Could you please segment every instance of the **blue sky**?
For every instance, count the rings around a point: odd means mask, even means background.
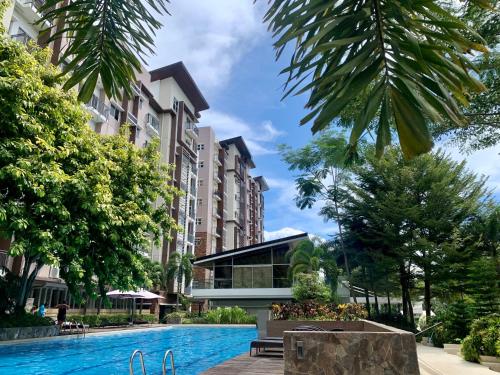
[[[253,155],[257,168],[252,171],[253,176],[264,175],[271,188],[265,195],[266,203],[265,219],[266,241],[304,231],[326,238],[335,232],[335,223],[326,223],[317,214],[318,208],[302,211],[295,207],[294,175],[289,171],[276,152],[276,145],[283,142],[297,148],[311,140],[310,126],[299,127],[298,123],[305,113],[304,109],[305,97],[290,97],[281,102],[283,78],[278,72],[287,64],[287,57],[275,62],[271,36],[261,19],[268,1],[259,0],[255,6],[252,0],[172,0],[170,5],[171,17],[162,18],[164,26],[158,33],[156,40],[157,54],[149,59],[149,68],[155,68],[182,60],[199,86],[210,105],[211,109],[202,113],[201,126],[213,126],[219,139],[242,135]],[[457,160],[467,159],[469,167],[477,173],[490,176],[489,185],[500,197],[500,146],[469,155],[461,155],[456,148],[444,147]]]

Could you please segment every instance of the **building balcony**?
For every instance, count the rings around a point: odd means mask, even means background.
[[[127,115],[127,122],[128,122],[134,126],[138,127],[138,122],[137,117],[130,112],[128,112]]]
[[[132,83],[131,86],[134,97],[139,96],[141,96],[141,90],[140,86],[135,83]]]
[[[199,132],[198,128],[194,122],[188,121],[187,121],[185,125],[186,132],[192,136],[194,137],[198,137],[199,133]]]
[[[158,118],[149,113],[146,116],[146,130],[148,134],[153,135],[159,135],[160,129],[160,122]]]
[[[218,210],[214,209],[213,212],[213,216],[218,217],[216,218],[221,219],[221,217],[220,210]]]
[[[217,173],[214,173],[213,176],[213,178],[216,183],[220,183],[222,182]]]
[[[33,37],[32,39],[27,33],[23,32],[21,32],[21,33],[13,35],[11,35],[11,39],[12,39],[25,45],[26,45],[30,42],[33,41]]]
[[[43,17],[43,12],[40,11],[40,8],[45,5],[46,1],[44,0],[17,0],[16,5],[26,19],[37,28],[41,29],[48,26],[52,25],[47,21],[40,25],[34,24]]]
[[[188,187],[186,183],[182,181],[180,183],[180,189],[186,192],[188,192]]]
[[[196,186],[191,185],[190,190],[190,194],[194,197],[198,196],[197,195],[197,190]]]
[[[214,191],[213,194],[214,198],[219,201],[222,200],[222,194],[220,192],[216,191]]]
[[[222,166],[222,164],[217,155],[214,157],[214,164],[218,166]]]
[[[101,100],[94,94],[90,100],[86,105],[87,108],[92,115],[92,120],[97,123],[101,123],[107,121],[110,112],[110,108]]]

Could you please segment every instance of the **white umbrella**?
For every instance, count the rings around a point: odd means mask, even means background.
[[[135,298],[150,299],[156,299],[160,298],[164,299],[165,298],[161,296],[145,290],[143,289],[141,289],[138,293],[137,291],[138,296]]]
[[[144,298],[140,296],[139,293],[132,291],[125,291],[115,290],[106,293],[107,296],[113,298],[133,299],[138,298]]]

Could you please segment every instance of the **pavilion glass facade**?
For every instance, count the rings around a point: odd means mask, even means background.
[[[204,268],[210,269],[212,275],[210,285],[198,286],[204,288],[225,289],[248,288],[291,288],[291,283],[288,277],[289,262],[286,258],[286,253],[290,249],[287,243],[285,245],[268,248],[261,252],[251,252],[247,254],[236,255],[213,261],[211,264],[204,265]],[[192,286],[196,288],[197,284]]]

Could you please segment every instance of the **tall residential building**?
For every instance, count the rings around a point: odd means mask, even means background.
[[[250,174],[250,169],[256,168],[251,155],[242,137],[237,137],[221,141],[218,141],[211,127],[200,127],[199,131],[198,148],[199,186],[197,202],[198,210],[195,255],[199,257],[258,243],[263,242],[264,200],[263,192],[269,189],[263,176],[253,178]],[[196,279],[202,279],[201,274]]]
[[[159,137],[162,162],[174,164],[173,183],[185,193],[172,204],[171,213],[183,230],[172,234],[172,241],[163,240],[158,247],[153,246],[148,250],[152,259],[166,264],[170,254],[174,251],[194,254],[196,223],[196,201],[198,182],[197,176],[198,122],[201,112],[209,108],[208,104],[191,76],[181,61],[149,72],[145,69],[137,74],[137,80],[133,85],[134,97],[118,100],[107,98],[100,82],[86,106],[92,117],[89,126],[98,133],[108,135],[117,134],[125,123],[131,124],[130,141],[141,148],[155,137]],[[25,0],[15,0],[4,16],[3,22],[12,38],[25,43],[32,39],[42,43],[39,37],[40,27],[32,25],[41,17],[36,7],[39,2],[25,2]],[[35,284],[32,294],[38,304],[44,303],[48,306],[53,306],[67,296],[67,288],[59,277],[59,270],[54,267],[44,267],[40,272]],[[6,255],[10,241],[0,241],[0,265],[5,265],[17,272],[21,272],[23,262],[22,258],[11,258]],[[52,47],[55,55],[54,62],[62,48],[56,41]],[[182,284],[181,291],[189,293]],[[173,290],[178,290],[174,281]]]

